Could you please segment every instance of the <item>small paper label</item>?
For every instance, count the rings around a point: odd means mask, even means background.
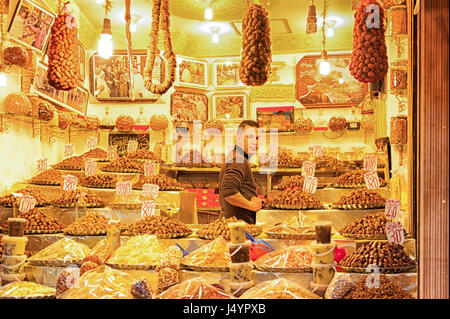
[[[131,181],[125,181],[123,182],[118,182],[116,185],[116,194],[119,195],[130,195],[132,191],[132,185]]]
[[[156,202],[153,200],[149,201],[144,201],[142,205],[141,212],[141,216],[145,218],[146,217],[150,216],[154,216],[155,214]]]
[[[108,146],[107,156],[107,160],[110,161],[112,161],[118,158],[117,147],[117,145],[112,145],[114,146]]]
[[[398,218],[400,210],[400,201],[395,199],[388,199],[386,200],[385,209],[385,214],[386,218],[389,218],[394,219]]]
[[[155,163],[150,161],[144,163],[144,175],[147,176],[151,176],[156,175],[156,170]]]
[[[377,172],[370,172],[364,174],[364,178],[366,186],[369,189],[376,189],[378,188],[380,184]]]
[[[30,195],[23,195],[21,198],[19,207],[19,211],[22,213],[25,213],[31,210],[35,207],[36,202],[36,198]]]
[[[368,156],[364,156],[364,171],[367,172],[373,172],[377,170],[377,156],[375,155],[366,155]]]
[[[315,162],[305,161],[302,165],[302,176],[306,177],[307,176],[314,176],[315,172],[316,163]]]
[[[64,176],[63,189],[65,191],[72,191],[76,190],[77,186],[77,182],[78,180],[76,176],[70,175],[66,175]]]
[[[310,176],[306,176],[303,185],[303,191],[306,192],[313,194],[316,192],[318,182],[318,178],[316,177]]]
[[[404,233],[402,225],[399,221],[397,221],[386,224],[386,230],[387,238],[389,243],[403,244],[404,240]]]
[[[142,192],[143,196],[155,198],[158,197],[159,191],[159,186],[155,184],[144,184],[143,187]]]
[[[37,162],[37,168],[38,172],[42,172],[46,170],[47,170],[48,166],[47,161],[48,163],[47,158],[43,158],[45,159],[39,159]]]
[[[323,146],[319,146],[321,145],[317,146],[313,146],[313,153],[314,157],[324,156],[323,155]]]
[[[91,159],[85,161],[85,175],[88,176],[96,175],[97,173],[97,164],[95,160]]]
[[[138,147],[138,142],[135,140],[130,140],[128,143],[127,149],[127,153],[130,154],[136,152]]]
[[[91,137],[88,137],[87,142],[87,147],[90,151],[91,150],[97,147],[97,137],[93,136],[89,136]]]
[[[64,153],[64,157],[72,157],[74,154],[74,145],[72,144],[66,144],[65,147]]]

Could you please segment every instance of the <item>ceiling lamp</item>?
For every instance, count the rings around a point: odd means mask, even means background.
[[[216,26],[212,26],[210,27],[210,31],[212,34],[212,42],[214,43],[218,43],[219,41],[219,36],[220,28]]]
[[[316,33],[317,31],[317,25],[316,8],[314,4],[314,0],[312,0],[311,3],[311,5],[309,7],[307,21],[306,29],[306,33],[309,34]]]
[[[329,74],[331,70],[331,66],[327,58],[327,52],[325,49],[325,43],[326,45],[325,36],[325,24],[327,9],[327,0],[324,0],[322,17],[323,15],[322,30],[322,39],[323,49],[321,54],[321,58],[319,64],[319,73],[323,75],[325,75]]]
[[[329,38],[334,36],[334,26],[336,25],[336,21],[334,20],[327,20],[326,23],[326,37],[328,37]]]
[[[98,50],[99,56],[103,58],[104,59],[108,59],[112,56],[113,50],[113,45],[111,27],[111,21],[108,17],[107,19],[108,14],[110,11],[112,6],[111,4],[111,0],[106,0],[105,6],[105,17],[103,23],[103,27],[102,31],[100,35],[100,39],[98,43]]]
[[[210,6],[211,5],[211,1],[208,1],[208,6],[205,10],[204,15],[205,20],[212,20],[213,18],[213,12]]]
[[[133,33],[137,31],[137,23],[141,20],[141,16],[137,15],[138,14],[134,14],[132,15],[131,15],[130,32],[134,32]]]
[[[98,4],[100,4],[104,3],[105,0],[96,0],[97,5]]]

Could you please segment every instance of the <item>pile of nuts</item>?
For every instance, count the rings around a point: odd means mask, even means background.
[[[281,206],[291,206],[296,209],[319,209],[323,207],[322,203],[320,201],[316,196],[312,194],[307,192],[303,192],[302,188],[289,188],[282,191],[270,192],[267,199],[267,205],[273,207],[277,208]]]
[[[238,220],[235,216],[228,218],[222,217],[210,223],[197,231],[198,236],[222,236],[227,240],[231,240],[230,231],[228,225],[229,223],[242,222],[242,220]],[[262,233],[262,229],[260,226],[252,224],[246,224],[245,229],[251,236],[256,236]]]
[[[302,133],[312,132],[314,125],[313,121],[309,118],[307,119],[297,119],[294,124],[295,132]]]
[[[203,156],[202,156],[201,152],[200,152],[196,150],[190,150],[189,153],[184,154],[177,162],[177,166],[190,167],[212,167],[213,165],[208,159]]]
[[[177,234],[192,233],[192,230],[190,229],[184,224],[176,220],[173,220],[163,216],[149,216],[129,226],[128,231],[133,234],[153,234],[160,235]]]
[[[304,177],[300,175],[293,175],[295,176],[290,176],[282,179],[282,181],[277,185],[277,189],[284,189],[296,187],[303,187],[304,179]]]
[[[150,127],[153,129],[151,130],[159,131],[167,129],[169,122],[166,116],[163,114],[159,115],[155,114],[151,116],[150,121]]]
[[[384,207],[387,200],[380,195],[380,194],[375,191],[367,189],[357,189],[359,190],[352,191],[349,195],[345,195],[341,197],[339,201],[338,201],[333,204],[337,206],[348,205],[361,205],[367,208],[375,208]]]
[[[143,159],[158,162],[162,162],[162,160],[151,151],[147,149],[138,149],[137,151],[129,154],[126,156],[130,159]]]
[[[16,65],[20,67],[25,67],[28,63],[28,59],[29,59],[27,51],[23,48],[19,46],[10,46],[12,47],[8,47],[3,50],[3,61],[5,65]]]
[[[75,114],[71,114],[72,120],[72,126],[76,128],[85,129],[87,128],[87,122],[85,118],[79,115],[74,113]]]
[[[256,4],[250,4],[242,21],[242,53],[239,71],[240,80],[247,86],[261,86],[267,82],[271,69],[272,54],[271,52],[270,21],[268,17],[268,13],[263,6]]]
[[[54,117],[56,110],[50,103],[42,99],[38,106],[38,119],[45,121],[51,121]]]
[[[392,117],[390,121],[390,140],[391,144],[406,144],[407,142],[407,117],[403,117],[399,116],[397,117]]]
[[[64,227],[58,220],[43,213],[36,208],[27,212],[21,213],[16,218],[22,218],[26,219],[25,228],[26,231],[53,231],[62,230]],[[2,225],[4,229],[8,229],[8,221],[4,221],[6,222]]]
[[[98,130],[99,126],[100,126],[100,122],[97,116],[92,116],[86,116],[87,128],[89,130]]]
[[[138,173],[143,172],[143,163],[136,162],[126,157],[121,157],[111,162],[107,165],[102,168],[103,171],[112,172],[133,173]]]
[[[116,122],[116,126],[117,130],[122,131],[131,131],[133,130],[134,122],[133,118],[131,116],[125,115],[121,115],[117,118]]]
[[[392,243],[380,241],[363,242],[360,247],[356,251],[356,252],[344,258],[338,265],[345,267],[364,268],[369,265],[374,264],[382,268],[407,267],[416,265],[416,262],[405,253],[403,246]]]
[[[346,299],[414,299],[410,293],[394,284],[384,275],[380,275],[379,280],[379,287],[373,287],[369,288],[367,284],[366,285],[367,276],[361,278],[355,285],[343,298]]]
[[[61,185],[63,181],[62,173],[59,171],[55,169],[50,168],[35,176],[30,180],[30,183],[34,184],[43,185]]]
[[[55,165],[54,167],[58,169],[69,170],[80,170],[83,168],[84,164],[84,157],[82,156],[74,156],[67,158],[60,162]]]
[[[82,235],[92,233],[106,233],[109,226],[109,219],[104,216],[94,212],[90,212],[80,218],[76,221],[65,228],[64,230],[67,234],[76,235]]]
[[[341,175],[337,178],[334,184],[334,185],[339,186],[350,186],[361,185],[365,185],[365,183],[364,174],[367,173],[363,170],[357,170],[349,172],[348,172]],[[380,178],[379,177],[380,185],[384,185],[386,183],[384,179]]]
[[[176,179],[171,178],[164,174],[160,174],[152,176],[146,176],[141,174],[138,181],[134,184],[133,185],[133,189],[142,189],[143,185],[147,183],[150,184],[154,184],[158,185],[160,190],[177,190],[183,187],[181,185]]]
[[[65,7],[56,18],[51,28],[50,39],[48,51],[48,69],[47,76],[49,84],[57,90],[71,90],[77,87],[80,80],[80,63],[78,55],[78,30],[76,26],[76,22],[74,16],[69,13]]]
[[[323,155],[315,158],[314,161],[316,164],[316,168],[333,167],[337,166],[339,165],[339,161],[335,158],[331,156],[327,155]]]
[[[346,128],[346,124],[347,122],[345,118],[341,117],[337,117],[333,116],[329,121],[328,126],[330,130],[335,131],[341,131],[345,129]]]
[[[72,118],[70,115],[63,112],[58,112],[58,127],[62,130],[66,130],[72,123]]]
[[[345,227],[339,231],[342,234],[384,234],[386,231],[386,224],[390,222],[385,216],[385,212],[379,212],[381,213],[369,214],[362,218],[354,220],[353,222]]]
[[[285,150],[279,149],[278,151],[277,162],[277,166],[279,167],[290,168],[296,168],[301,167],[303,162],[301,158],[297,157],[295,157],[289,152]],[[270,154],[259,154],[258,160],[260,165],[263,166],[269,166],[271,162]]]
[[[72,191],[62,191],[60,197],[52,201],[52,205],[59,207],[74,207],[77,202],[79,207],[104,207],[106,203],[103,199],[98,196],[93,192],[87,189],[82,190],[78,189]]]
[[[180,178],[179,182],[181,186],[181,187],[191,189],[189,188],[194,188],[193,184],[190,180],[186,179]]]
[[[47,196],[37,189],[29,186],[26,187],[17,191],[14,192],[16,193],[20,193],[24,195],[28,195],[32,196],[36,198],[36,205],[34,205],[38,207],[41,206],[48,206],[51,201],[51,199]],[[20,198],[16,198],[12,195],[14,194],[7,194],[7,195],[0,197],[0,206],[8,207],[12,207],[15,201],[18,205],[20,202]]]
[[[80,184],[85,187],[98,188],[115,188],[118,181],[116,177],[112,175],[102,174],[97,174],[95,175],[87,176],[81,179]]]
[[[107,157],[107,151],[104,150],[100,148],[94,148],[82,154],[81,156],[85,158],[102,159],[106,159]]]

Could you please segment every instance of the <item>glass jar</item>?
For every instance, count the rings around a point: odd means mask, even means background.
[[[147,122],[143,114],[143,108],[144,107],[140,106],[139,111],[139,115],[134,125],[134,129],[137,131],[144,131],[148,130],[149,126],[148,121]]]
[[[390,74],[390,90],[392,91],[396,91],[396,93],[402,93],[406,91],[407,89],[407,61],[403,60],[404,61],[399,61],[391,63]]]
[[[391,30],[393,35],[399,34],[406,35],[407,33],[407,7],[405,6],[394,6],[390,8],[391,20]]]
[[[360,128],[360,122],[356,115],[356,109],[353,107],[352,106],[351,115],[349,120],[347,123],[347,129],[350,130],[359,130]]]
[[[373,132],[375,127],[375,122],[374,115],[372,114],[364,114],[362,117],[361,128],[366,131],[371,132]]]
[[[317,131],[327,131],[328,129],[328,121],[326,121],[323,115],[323,110],[321,109],[319,109],[319,115],[317,119],[314,123],[314,130]]]
[[[102,120],[100,124],[100,129],[113,130],[115,127],[114,121],[112,119],[109,114],[109,107],[105,107],[105,116]]]
[[[391,144],[406,144],[407,142],[407,116],[403,115],[398,115],[396,116],[391,118],[390,123],[390,140]]]

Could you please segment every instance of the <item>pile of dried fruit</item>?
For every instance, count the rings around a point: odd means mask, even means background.
[[[45,214],[40,211],[36,208],[24,213],[20,213],[16,218],[22,218],[26,219],[25,228],[25,232],[36,231],[44,232],[47,231],[52,232],[62,230],[64,226],[56,219]],[[8,221],[6,220],[2,227],[4,229],[8,229]]]
[[[84,163],[85,158],[82,156],[73,156],[68,158],[67,158],[60,162],[54,165],[54,168],[66,170],[79,170],[83,169]]]
[[[104,216],[94,212],[90,212],[85,215],[73,223],[68,226],[64,229],[65,233],[72,235],[87,235],[102,234],[106,234],[107,230],[110,226],[110,219]]]
[[[106,203],[104,200],[91,191],[87,189],[82,190],[78,189],[72,191],[61,191],[60,197],[52,201],[51,205],[58,207],[66,208],[67,207],[75,207],[76,202],[79,207],[88,207],[92,208],[97,207],[104,207]]]
[[[126,157],[121,157],[111,162],[102,168],[103,171],[108,172],[133,173],[139,173],[143,172],[143,163],[134,161]]]
[[[170,219],[166,217],[160,216],[149,216],[129,226],[128,231],[133,234],[151,234],[162,235],[179,234],[192,233],[192,230],[182,223],[178,221]]]
[[[197,231],[197,235],[201,237],[215,237],[222,236],[227,240],[231,240],[228,224],[240,221],[236,217],[232,217],[228,218],[223,217],[216,220],[203,227]],[[245,229],[251,236],[256,236],[262,233],[262,229],[260,226],[251,224],[246,224]]]
[[[384,275],[380,275],[379,280],[379,287],[371,287],[369,288],[366,282],[367,276],[361,278],[355,285],[343,298],[346,299],[414,299],[410,293],[399,287],[395,285]]]
[[[46,206],[53,200],[51,198],[47,196],[37,189],[29,186],[28,186],[24,188],[16,191],[13,193],[20,193],[18,194],[28,195],[32,196],[36,198],[36,202],[35,206],[37,207]],[[0,197],[0,206],[8,207],[12,207],[13,203],[16,202],[18,206],[20,202],[20,197],[15,198],[12,193],[4,196]]]
[[[269,193],[266,204],[271,207],[285,209],[319,209],[323,207],[323,206],[319,199],[314,195],[310,193],[306,192],[299,188],[289,188],[282,191],[276,191]]]
[[[62,173],[59,171],[55,169],[48,169],[33,177],[30,181],[31,184],[44,185],[61,185],[63,181]]]
[[[141,174],[138,181],[137,182],[133,184],[133,189],[142,189],[143,185],[146,184],[155,184],[159,186],[159,190],[180,190],[182,187],[180,183],[176,180],[167,176],[168,175],[160,174],[152,176],[146,176]]]
[[[81,179],[80,184],[85,187],[96,188],[115,188],[118,181],[117,177],[112,175],[104,174],[97,174],[95,175],[87,176]]]
[[[345,209],[368,208],[381,208],[385,206],[386,200],[385,198],[375,191],[366,189],[358,189],[354,191],[352,191],[349,195],[345,195],[340,198],[340,200],[334,203],[334,206],[338,208]]]

